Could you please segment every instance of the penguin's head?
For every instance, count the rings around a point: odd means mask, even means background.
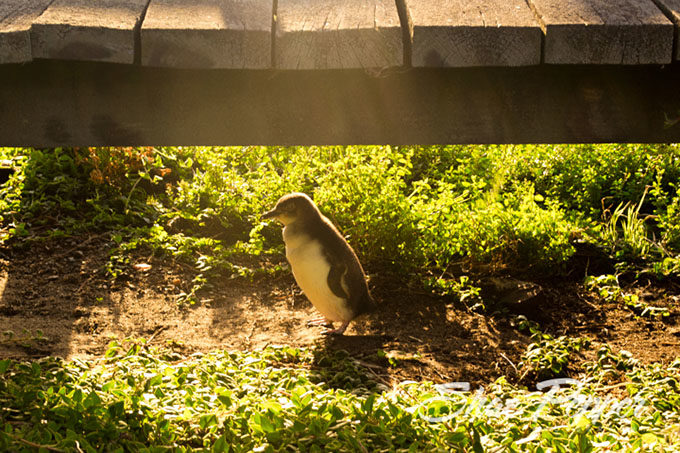
[[[299,220],[303,220],[318,216],[318,210],[313,201],[306,194],[300,193],[291,193],[280,198],[273,209],[263,214],[261,218],[268,219],[274,219],[280,221],[283,225],[287,225]]]

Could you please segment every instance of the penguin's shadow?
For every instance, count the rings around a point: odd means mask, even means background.
[[[316,344],[330,350],[344,349],[354,355],[364,356],[374,354],[377,350],[387,349],[419,350],[424,347],[450,341],[454,343],[458,340],[472,336],[458,320],[447,315],[448,308],[442,301],[436,298],[404,292],[390,291],[388,295],[379,289],[373,293],[378,305],[371,314],[361,316],[353,321],[350,328],[343,336],[331,335],[319,339]]]
[[[321,338],[318,342],[325,347],[335,349],[362,349],[371,348],[371,346],[379,347],[390,341],[394,340],[394,337],[389,335],[373,334],[345,334],[343,335],[328,335]]]
[[[451,316],[451,308],[442,300],[428,295],[414,294],[406,291],[400,293],[392,291],[388,294],[379,294],[376,298],[378,302],[376,310],[369,315],[358,318],[354,323],[354,330],[358,337],[382,339],[384,343],[403,342],[413,343],[414,342],[429,343],[435,340],[441,340],[443,336],[449,338],[456,337],[463,338],[469,335],[466,328],[456,318]]]
[[[371,288],[378,305],[374,312],[355,319],[344,336],[320,339],[317,344],[329,352],[345,349],[352,357],[385,367],[384,353],[398,357],[404,369],[408,368],[408,372],[428,379],[445,380],[476,378],[482,373],[486,373],[489,366],[502,355],[514,357],[521,346],[521,335],[514,329],[501,328],[491,317],[466,311],[450,300],[422,292],[396,288],[392,279]],[[396,368],[397,374],[403,368]]]

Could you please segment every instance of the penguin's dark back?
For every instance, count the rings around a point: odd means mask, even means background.
[[[330,252],[339,257],[344,261],[353,261],[359,267],[363,278],[363,269],[354,251],[336,227],[332,223],[329,219],[319,212],[319,218],[312,221],[305,222],[303,228],[305,233],[311,237],[319,240],[331,249]]]
[[[319,215],[318,219],[305,222],[303,228],[305,233],[310,237],[318,239],[330,249],[329,252],[338,257],[343,261],[355,264],[348,267],[347,282],[353,293],[348,302],[351,304],[357,315],[371,311],[374,307],[374,302],[368,290],[365,273],[357,255],[339,231],[330,220],[318,211]]]

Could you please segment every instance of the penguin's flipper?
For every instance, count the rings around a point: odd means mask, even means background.
[[[344,263],[337,261],[331,261],[330,269],[327,278],[327,282],[333,294],[342,299],[348,300],[349,296],[345,279],[347,272],[347,267]]]
[[[346,277],[348,272],[347,265],[338,255],[325,247],[321,249],[324,256],[330,265],[330,269],[327,278],[327,283],[333,294],[338,297],[349,301],[349,290],[346,281]]]

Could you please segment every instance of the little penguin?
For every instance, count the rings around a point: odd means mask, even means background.
[[[283,239],[285,244],[286,254],[296,281],[306,296],[323,317],[310,323],[323,324],[330,328],[324,334],[342,335],[351,321],[359,315],[371,311],[374,307],[374,302],[369,292],[364,271],[353,249],[328,218],[321,213],[310,197],[302,193],[291,193],[280,198],[273,209],[263,214],[264,219],[275,219],[283,224]],[[333,322],[341,322],[341,326],[333,330]]]

